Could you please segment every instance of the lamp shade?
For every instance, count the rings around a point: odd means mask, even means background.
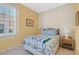
[[[71,32],[67,29],[64,29],[63,32],[64,34],[69,33]]]

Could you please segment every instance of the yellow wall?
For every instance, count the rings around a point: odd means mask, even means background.
[[[74,32],[75,38],[75,54],[79,54],[79,26],[76,26],[75,29],[75,34]]]
[[[13,5],[17,7],[18,11],[18,19],[17,19],[19,22],[18,21],[19,25],[19,30],[17,34],[18,35],[5,37],[0,37],[0,51],[4,50],[11,47],[21,44],[22,44],[24,37],[28,35],[33,35],[38,33],[38,14],[35,12],[31,10],[20,4],[12,4],[13,7]],[[26,18],[29,19],[33,19],[34,21],[34,27],[26,27]],[[11,4],[10,3],[10,5],[11,5]]]
[[[74,29],[74,33],[75,45],[75,54],[79,54],[79,26],[75,26]],[[74,4],[75,17],[75,21],[76,19],[76,12],[79,11],[79,4]]]

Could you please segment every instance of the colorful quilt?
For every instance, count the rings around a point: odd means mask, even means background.
[[[44,55],[51,55],[55,53],[54,48],[59,44],[59,36],[58,35],[51,34],[52,32],[49,33],[49,34],[46,34],[46,32],[44,34],[38,34],[39,35],[29,36],[25,38],[25,40],[24,40],[24,48],[27,49],[27,47],[30,47],[28,50],[30,50],[30,48],[32,48],[32,50],[34,49],[35,50]],[[36,53],[35,51],[34,53]],[[51,34],[51,35],[50,34]]]

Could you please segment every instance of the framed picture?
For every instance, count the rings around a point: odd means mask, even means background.
[[[26,26],[28,26],[33,27],[34,25],[34,20],[28,19],[26,19]]]

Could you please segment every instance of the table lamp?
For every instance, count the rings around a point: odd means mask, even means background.
[[[64,35],[66,39],[68,39],[70,32],[68,29],[64,29],[63,34]]]

